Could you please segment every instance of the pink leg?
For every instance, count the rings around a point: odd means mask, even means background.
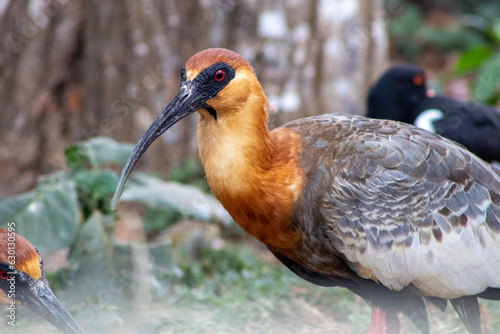
[[[368,329],[367,334],[400,334],[400,326],[399,321],[396,315],[392,312],[387,312],[379,306],[374,306],[370,324]]]

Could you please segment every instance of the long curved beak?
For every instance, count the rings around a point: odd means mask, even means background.
[[[85,334],[85,332],[71,315],[59,301],[53,293],[46,278],[43,277],[35,281],[30,282],[27,286],[25,285],[21,295],[17,299],[23,305],[42,317],[64,333],[69,334]]]
[[[180,91],[154,122],[142,137],[134,149],[127,162],[123,170],[113,197],[111,208],[115,210],[117,206],[125,184],[134,167],[144,153],[153,142],[162,134],[181,119],[202,108],[206,105],[205,99],[197,94],[196,89],[188,82],[182,82]]]

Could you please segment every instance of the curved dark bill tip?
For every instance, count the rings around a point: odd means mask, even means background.
[[[42,317],[64,333],[69,334],[85,334],[85,332],[78,323],[59,301],[50,288],[45,276],[32,283],[27,290],[23,291],[23,295],[19,299],[22,305],[25,306]]]
[[[204,101],[196,101],[196,94],[189,90],[187,86],[181,86],[181,90],[176,96],[158,117],[146,132],[135,147],[126,164],[123,170],[113,197],[112,202],[111,209],[115,211],[127,180],[136,164],[144,153],[153,142],[162,134],[181,119],[204,106]]]

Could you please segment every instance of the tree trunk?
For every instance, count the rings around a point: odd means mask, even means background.
[[[0,163],[1,168],[0,199],[33,187],[39,175],[64,168],[64,148],[72,143],[94,136],[110,136],[117,140],[135,143],[178,90],[180,69],[188,58],[196,52],[209,47],[226,47],[240,53],[250,61],[278,113],[271,115],[270,128],[289,120],[310,115],[334,112],[364,114],[365,91],[386,62],[386,42],[381,1],[350,0],[338,1],[289,1],[284,9],[281,1],[237,1],[233,0],[199,1],[172,0],[114,1],[54,0],[30,2],[7,0],[0,3],[0,29],[3,33],[0,49],[0,97],[2,104]],[[140,167],[166,173],[188,156],[197,157],[195,131],[197,119],[196,115],[180,122],[151,147]]]

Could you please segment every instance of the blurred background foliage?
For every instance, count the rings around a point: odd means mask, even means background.
[[[392,16],[387,25],[390,39],[391,58],[400,61],[417,62],[431,73],[431,78],[435,79],[434,86],[440,92],[460,98],[493,105],[498,105],[500,97],[500,3],[493,1],[478,2],[465,0],[455,1],[440,0],[436,1],[411,1],[403,12]],[[454,87],[452,82],[459,82],[467,87]]]
[[[365,91],[388,65],[399,62],[416,62],[427,71],[434,89],[449,96],[496,105],[500,104],[500,4],[497,0],[377,1],[352,0],[268,1],[257,0],[97,2],[69,0],[23,2],[0,0],[0,30],[4,32],[0,53],[0,97],[3,101],[1,129],[0,228],[14,220],[18,232],[28,238],[42,254],[52,287],[88,332],[163,333],[364,333],[370,317],[369,307],[359,298],[342,289],[325,289],[313,286],[294,276],[260,245],[241,231],[210,193],[197,154],[194,139],[196,116],[184,121],[152,147],[126,187],[118,212],[111,212],[109,205],[121,169],[137,140],[178,89],[180,67],[195,52],[208,47],[227,47],[239,52],[249,59],[278,113],[271,115],[270,128],[299,117],[327,112],[364,113]],[[430,308],[432,332],[466,332],[454,312],[443,313]],[[500,306],[485,301],[481,306],[484,328],[493,334],[500,326]],[[28,314],[21,314],[17,333],[35,330],[50,332],[54,329]],[[406,319],[402,319],[403,333],[415,330]]]

